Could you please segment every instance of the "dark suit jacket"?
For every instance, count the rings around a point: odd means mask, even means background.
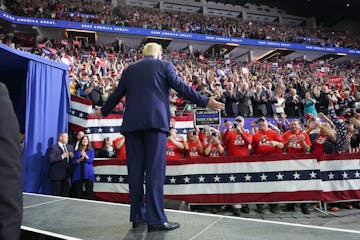
[[[170,115],[169,110],[169,91],[171,87],[184,99],[188,100],[202,107],[207,106],[208,98],[199,94],[192,88],[180,79],[176,74],[174,66],[169,62],[156,59],[152,57],[144,57],[143,59],[129,66],[123,73],[118,86],[114,92],[108,99],[101,111],[104,116],[108,115],[124,95],[126,99],[125,111],[122,126],[122,132],[129,132],[146,129],[159,129],[163,131],[168,131]]]
[[[57,143],[51,147],[49,151],[49,155],[48,158],[50,165],[50,170],[49,172],[50,180],[55,181],[65,180],[66,178],[70,176],[70,169],[72,161],[72,158],[69,158],[69,163],[67,163],[67,159],[62,159],[61,155],[62,155],[63,151],[61,147]],[[69,152],[74,152],[74,149],[72,145],[68,144],[67,143],[67,148]]]
[[[0,107],[1,111],[0,118],[0,184],[0,239],[9,240],[19,239],[20,235],[20,227],[22,220],[22,176],[21,163],[20,140],[20,133],[18,121],[13,109],[13,108],[6,86],[2,83],[0,83]]]

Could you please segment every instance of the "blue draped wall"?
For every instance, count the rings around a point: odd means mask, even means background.
[[[46,158],[47,149],[53,144],[57,143],[57,136],[59,132],[67,131],[68,121],[68,114],[70,107],[70,98],[67,66],[40,57],[35,55],[29,54],[12,49],[0,44],[0,72],[1,76],[0,81],[11,87],[10,93],[16,113],[20,123],[25,131],[25,147],[23,151],[23,189],[25,192],[44,193],[50,193],[50,183],[48,177],[48,162]]]

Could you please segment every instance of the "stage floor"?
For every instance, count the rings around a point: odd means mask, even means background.
[[[154,232],[148,233],[145,226],[139,229],[133,230],[129,221],[129,205],[76,199],[34,194],[24,193],[24,212],[22,229],[28,231],[35,232],[61,239],[118,240],[156,240],[199,240],[242,239],[251,240],[255,239],[268,240],[277,240],[281,239],[302,240],[306,239],[319,240],[341,239],[354,240],[360,239],[360,227],[357,222],[352,224],[359,226],[358,229],[351,228],[347,229],[343,226],[335,227],[310,225],[278,221],[207,214],[191,212],[171,210],[166,210],[169,221],[179,222],[181,226],[179,229],[167,232]]]

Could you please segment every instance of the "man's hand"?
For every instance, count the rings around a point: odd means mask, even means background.
[[[216,101],[214,96],[212,97],[210,97],[208,102],[207,107],[210,108],[218,110],[223,110],[225,105],[223,103]]]
[[[89,116],[93,116],[91,117],[99,119],[103,118],[103,116],[101,112],[101,108],[100,107],[96,107],[96,111],[92,114]]]

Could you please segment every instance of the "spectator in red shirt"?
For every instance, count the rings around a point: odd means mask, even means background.
[[[210,134],[211,134],[210,138],[208,139],[208,143],[205,147],[205,148],[204,152],[206,156],[213,157],[217,157],[221,156],[224,152],[224,147],[222,146],[219,132],[218,132],[213,129],[212,129]]]
[[[257,155],[282,154],[281,150],[284,146],[282,142],[282,139],[278,132],[275,131],[269,128],[267,120],[263,117],[258,118],[258,131],[254,134],[252,142],[253,153]]]
[[[231,156],[235,157],[237,156],[242,157],[246,157],[250,155],[250,151],[249,146],[250,148],[252,140],[252,136],[244,127],[244,118],[241,116],[237,116],[234,123],[230,125],[228,130],[223,134],[223,138],[224,144],[227,150],[227,156]],[[234,214],[240,216],[240,211],[244,213],[249,213],[249,208],[247,204],[243,205],[237,204],[232,205]]]
[[[240,156],[244,157],[249,156],[249,145],[251,145],[252,139],[252,135],[245,129],[244,128],[244,119],[241,115],[235,118],[235,123],[233,124],[233,128],[230,128],[224,135],[224,145],[226,146],[227,152],[227,156]]]
[[[115,148],[116,152],[116,158],[118,158],[122,160],[126,160],[126,155],[125,144],[125,140],[124,136],[121,136],[113,141],[113,147]]]
[[[290,123],[290,130],[286,131],[283,136],[283,139],[284,147],[288,153],[292,154],[293,153],[306,153],[310,151],[311,143],[311,141],[309,135],[301,129],[299,122],[295,119],[293,119]],[[302,213],[306,214],[310,214],[309,206],[305,203],[301,203],[301,207]],[[295,211],[295,204],[287,204],[284,209],[285,212]]]
[[[199,138],[195,129],[191,130],[190,129],[187,133],[187,141],[184,141],[184,147],[186,151],[185,154],[185,158],[188,159],[192,159],[202,157],[204,151],[203,146]]]
[[[183,150],[185,149],[184,144],[184,139],[176,134],[176,129],[174,128],[170,128],[169,133],[168,139],[166,145],[166,160],[179,160],[183,159]]]
[[[281,154],[281,150],[284,146],[281,137],[279,133],[269,128],[267,120],[263,117],[258,118],[258,130],[253,137],[252,146],[254,154],[258,155],[262,155]],[[270,204],[269,207],[270,212],[277,214],[279,212],[278,208],[278,204]],[[257,213],[264,214],[264,208],[263,204],[257,204]]]
[[[293,119],[290,124],[290,130],[286,131],[283,136],[283,143],[287,153],[291,154],[294,153],[306,153],[310,151],[311,143],[311,141],[309,135],[301,129],[299,122],[295,119]]]

